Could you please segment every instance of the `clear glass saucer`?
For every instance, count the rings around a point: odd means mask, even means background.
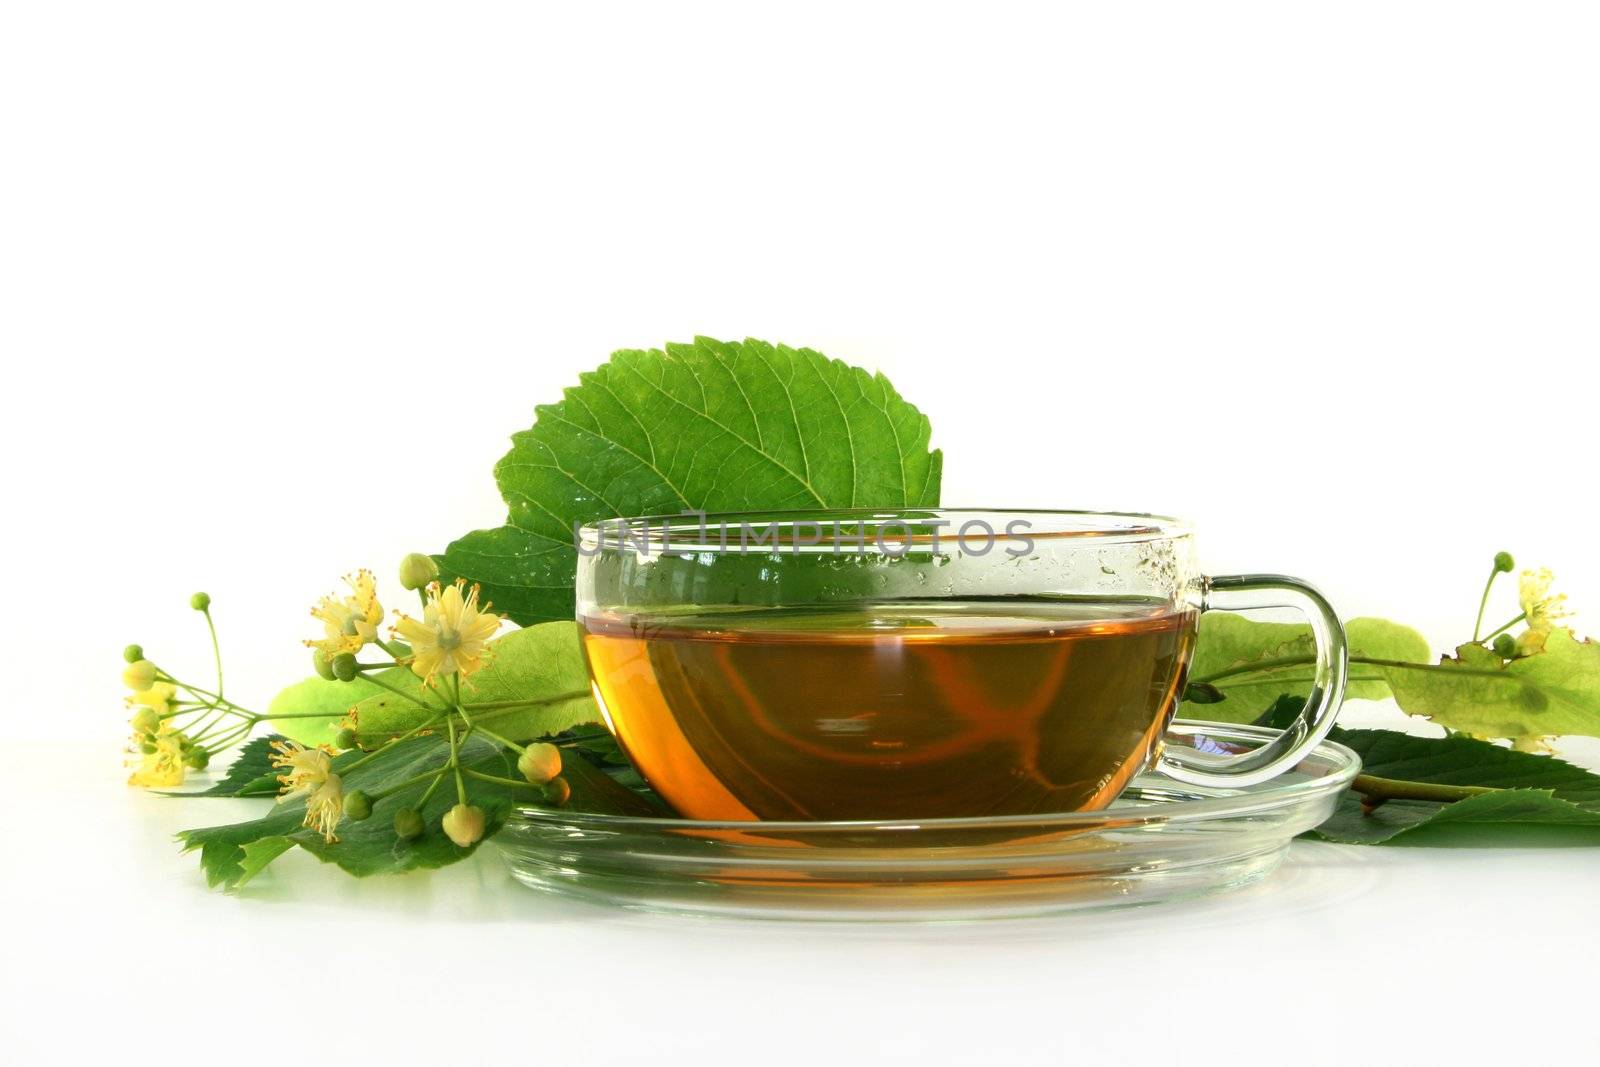
[[[519,809],[495,839],[516,878],[532,888],[599,903],[646,911],[774,919],[864,921],[934,921],[1031,916],[1068,910],[1145,904],[1226,890],[1260,880],[1276,866],[1294,837],[1324,821],[1361,765],[1358,755],[1343,746],[1325,741],[1294,770],[1265,784],[1233,790],[1182,786],[1155,774],[1143,775],[1110,808],[1097,812],[881,822],[718,822],[595,814],[536,808]],[[1234,752],[1256,747],[1277,736],[1270,728],[1179,721],[1173,724],[1168,743],[1200,752]]]

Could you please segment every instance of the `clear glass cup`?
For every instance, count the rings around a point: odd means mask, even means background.
[[[1185,784],[1220,787],[1257,785],[1293,767],[1328,733],[1342,698],[1347,674],[1346,640],[1336,614],[1317,590],[1297,579],[1274,575],[1203,576],[1195,566],[1193,531],[1173,518],[1123,513],[909,509],[698,515],[610,520],[578,531],[577,613],[593,687],[606,721],[646,780],[683,816],[701,819],[915,819],[1101,810],[1141,772],[1152,769]],[[1295,725],[1248,752],[1207,753],[1162,743],[1183,689],[1200,612],[1268,607],[1299,609],[1309,620],[1316,657],[1310,698]]]

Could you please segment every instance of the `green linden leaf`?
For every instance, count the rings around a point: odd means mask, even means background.
[[[282,690],[272,699],[266,711],[270,724],[281,734],[308,746],[331,744],[343,717],[359,702],[384,690],[360,676],[349,682],[327,680],[317,676],[311,676]],[[403,669],[397,669],[382,675],[387,680],[390,674],[400,673]]]
[[[1489,738],[1517,738],[1562,735],[1600,736],[1600,644],[1575,638],[1569,630],[1553,629],[1540,653],[1507,662],[1478,643],[1459,646],[1454,657],[1441,658],[1442,669],[1426,671],[1392,669],[1386,670],[1396,703],[1409,714],[1425,717],[1451,729]]]
[[[329,844],[318,832],[301,826],[306,809],[301,801],[282,802],[261,818],[234,824],[182,831],[179,835],[186,851],[199,849],[208,884],[235,891],[294,844],[356,876],[440,867],[463,859],[478,847],[460,848],[440,829],[443,816],[457,801],[455,788],[448,775],[422,809],[425,833],[409,841],[399,840],[393,829],[394,813],[401,807],[416,806],[427,787],[426,783],[413,784],[375,802],[370,817],[360,822],[344,819],[337,828],[339,840]],[[352,751],[334,758],[333,769],[343,775],[346,793],[357,788],[375,794],[449,762],[449,744],[444,738],[431,734],[392,744],[356,770],[343,771],[363,755]],[[532,787],[514,787],[467,778],[469,801],[485,811],[485,840],[499,830],[514,806],[535,801],[540,794]],[[518,776],[510,756],[486,739],[470,737],[461,748],[461,766],[501,777]]]
[[[279,791],[278,773],[271,763],[272,743],[283,739],[275,734],[253,739],[243,746],[223,777],[207,789],[200,791],[172,791],[165,794],[176,796],[244,797],[274,795]]]
[[[463,683],[463,696],[474,722],[480,721],[493,732],[514,741],[551,736],[575,726],[601,722],[580,648],[578,626],[570,620],[532,625],[503,634],[490,643],[490,656],[485,667]],[[355,705],[359,735],[365,745],[406,732],[437,714],[399,695],[382,690]],[[438,700],[409,669],[400,668],[382,673],[383,681],[437,708]],[[472,711],[471,705],[513,701],[536,703],[524,708]]]
[[[1354,844],[1385,844],[1402,839],[1405,844],[1459,844],[1462,831],[1522,834],[1553,828],[1565,834],[1580,833],[1579,843],[1600,844],[1600,776],[1553,757],[1522,752],[1459,735],[1430,739],[1384,729],[1332,730],[1329,739],[1352,748],[1362,757],[1364,774],[1391,779],[1463,786],[1486,786],[1504,790],[1447,803],[1417,800],[1387,799],[1370,813],[1364,812],[1361,795],[1349,790],[1340,799],[1337,810],[1311,834],[1326,840]],[[1303,707],[1303,697],[1283,696],[1258,722],[1282,729]]]
[[[1188,675],[1192,683],[1206,683],[1179,711],[1181,716],[1227,722],[1249,722],[1256,718],[1257,710],[1288,689],[1309,690],[1313,672],[1307,663],[1236,673],[1213,679],[1213,675],[1254,664],[1294,657],[1310,657],[1315,648],[1307,625],[1256,622],[1235,614],[1212,612],[1201,616],[1195,652]],[[1350,654],[1406,662],[1426,662],[1431,654],[1426,638],[1412,628],[1382,618],[1356,618],[1345,625]],[[1393,676],[1404,672],[1351,664],[1348,698],[1383,699],[1390,696]]]
[[[564,808],[591,813],[662,817],[676,817],[675,813],[652,791],[648,788],[631,768],[602,769],[580,752],[567,748],[564,755],[562,776],[573,790]],[[638,783],[631,787],[619,778],[624,778]]]
[[[533,706],[512,710],[497,710],[484,722],[496,733],[517,741],[554,734],[574,726],[601,721],[592,696],[575,622],[563,621],[531,626],[505,633],[491,641],[488,663],[463,686],[463,698],[470,704],[509,701],[531,701]],[[382,686],[362,676],[349,683],[309,678],[282,691],[269,706],[271,716],[327,711],[329,718],[278,718],[271,724],[285,735],[310,746],[330,742],[340,719],[355,710],[360,738],[367,746],[409,730],[435,715],[383,686],[400,690],[437,708],[437,697],[424,691],[419,678],[407,667],[393,667],[374,674]]]
[[[464,577],[482,585],[487,599],[520,624],[574,617],[575,526],[607,518],[678,514],[692,509],[715,512],[862,507],[930,506],[938,504],[942,454],[931,450],[928,419],[900,397],[886,379],[811,351],[753,340],[729,343],[701,337],[692,344],[667,344],[665,351],[622,350],[564,394],[562,402],[537,408],[535,426],[514,436],[512,450],[496,465],[495,476],[510,512],[507,526],[467,534],[437,558],[444,578]]]

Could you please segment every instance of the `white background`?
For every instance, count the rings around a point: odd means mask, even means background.
[[[503,517],[489,470],[514,431],[612,350],[706,335],[784,340],[882,371],[933,420],[949,504],[1132,508],[1194,518],[1210,570],[1285,570],[1317,581],[1347,615],[1382,613],[1417,624],[1441,647],[1466,637],[1492,552],[1554,569],[1580,609],[1600,602],[1593,463],[1600,277],[1600,24],[1588,5],[1389,2],[1368,4],[826,5],[3,4],[0,8],[0,354],[6,373],[3,549],[11,571],[7,732],[23,770],[0,897],[13,921],[0,1017],[34,1062],[100,1045],[123,1058],[223,1055],[221,1004],[237,1003],[253,1035],[228,1042],[238,1063],[286,1042],[422,1050],[456,1040],[548,1062],[598,1060],[640,1041],[701,1053],[991,1063],[1215,1056],[1333,1059],[1352,1047],[1486,1057],[1529,1033],[1552,1055],[1583,1025],[1572,994],[1600,947],[1590,903],[1600,864],[1592,850],[1359,850],[1303,845],[1276,880],[1236,897],[1156,912],[963,932],[753,932],[593,915],[514,890],[493,856],[436,877],[354,887],[296,855],[242,900],[208,895],[164,834],[214,813],[127,794],[118,777],[120,647],[133,639],[180,668],[203,669],[207,650],[187,593],[212,592],[236,691],[267,695],[303,670],[308,605],[355,566],[378,568]]]

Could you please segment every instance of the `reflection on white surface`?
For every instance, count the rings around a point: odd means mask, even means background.
[[[51,797],[55,830],[31,838],[37,859],[22,866],[14,844],[0,893],[9,926],[0,995],[9,1009],[93,1011],[93,1029],[135,1034],[149,1022],[149,998],[181,989],[191,1048],[238,1046],[229,1015],[257,1001],[285,1011],[304,1000],[303,967],[311,968],[336,1014],[374,1009],[385,1021],[381,1032],[319,1013],[314,1040],[330,1056],[390,1047],[408,1056],[451,1055],[453,1028],[417,1023],[411,1017],[460,1018],[477,1041],[530,1043],[552,1062],[627,1062],[625,1040],[654,1042],[663,1064],[733,1046],[768,1047],[767,1064],[816,1060],[849,1046],[873,1050],[879,1061],[933,1061],[980,1024],[987,1063],[1059,1062],[1075,1054],[1113,1063],[1130,1052],[1120,1038],[1147,1025],[1152,996],[1222,1003],[1220,990],[1262,1006],[1263,982],[1307,981],[1336,997],[1370,990],[1374,970],[1425,957],[1429,980],[1407,986],[1403,1000],[1420,1018],[1435,1017],[1474,993],[1484,959],[1514,970],[1536,968],[1541,1032],[1586,1018],[1587,985],[1573,980],[1600,947],[1592,912],[1600,849],[1377,849],[1298,842],[1278,871],[1261,884],[1229,894],[1150,908],[950,926],[791,925],[633,915],[534,893],[513,882],[493,848],[444,871],[356,880],[295,849],[234,897],[206,889],[195,855],[180,855],[171,835],[180,828],[239,819],[264,801],[168,800],[123,787],[112,750],[42,745],[19,754],[22,791]],[[48,1034],[23,1031],[13,1050],[20,1063],[50,1062],[93,1047],[90,1030],[58,1027]],[[780,1048],[770,1046],[774,997],[792,1012],[827,1014],[827,1029],[787,1031]],[[1258,1038],[1287,1044],[1303,1037],[1293,1011],[1252,1013]],[[1539,917],[1505,921],[1506,901],[1536,900]],[[1521,995],[1512,987],[1499,994],[1513,1012]]]

